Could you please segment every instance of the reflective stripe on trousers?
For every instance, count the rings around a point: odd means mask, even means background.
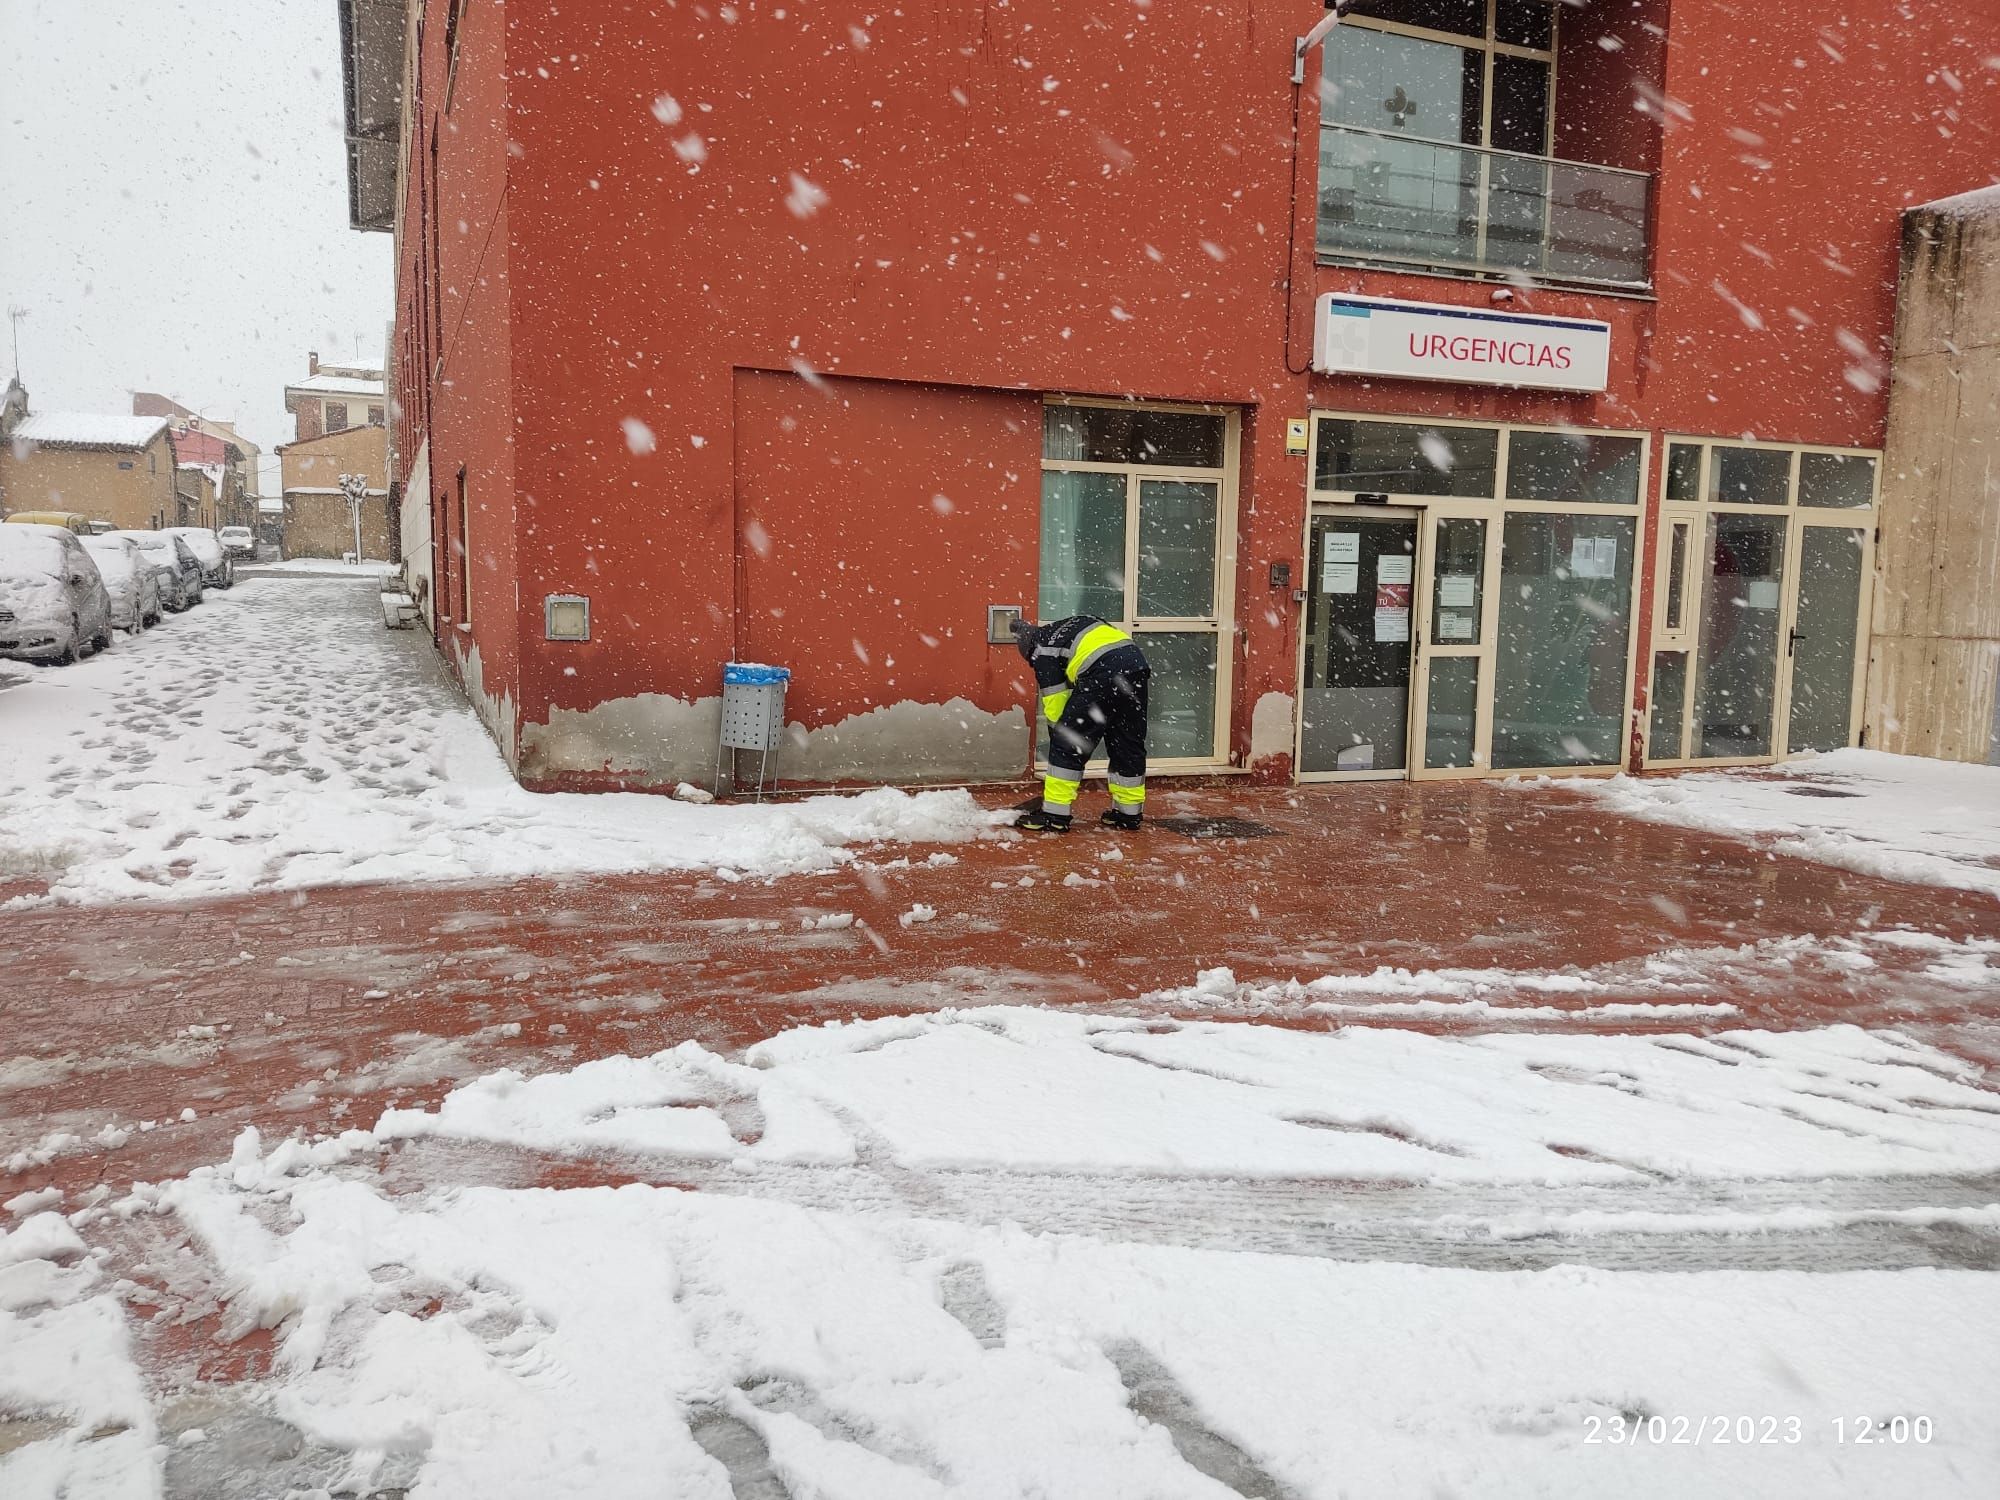
[[[1108,777],[1108,791],[1113,802],[1118,808],[1133,809],[1142,807],[1145,801],[1144,777],[1122,776],[1114,774]]]
[[[1130,635],[1114,626],[1100,623],[1083,632],[1074,643],[1066,671],[1067,679],[1074,685],[1095,660],[1107,651],[1132,639]]]
[[[1044,784],[1043,812],[1048,815],[1066,817],[1071,815],[1081,789],[1081,776],[1051,771],[1045,775]]]

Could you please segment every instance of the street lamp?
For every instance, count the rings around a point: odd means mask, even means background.
[[[354,540],[354,559],[357,564],[363,561],[361,518],[362,508],[367,496],[367,479],[365,475],[348,473],[338,476],[338,486],[350,509]]]

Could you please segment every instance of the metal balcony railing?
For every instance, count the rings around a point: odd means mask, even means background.
[[[1395,133],[1328,124],[1321,127],[1317,246],[1320,257],[1477,272],[1521,272],[1539,279],[1640,289],[1649,287],[1650,177],[1648,173],[1421,139]]]

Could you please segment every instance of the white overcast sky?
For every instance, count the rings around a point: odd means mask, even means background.
[[[131,390],[155,389],[217,419],[232,420],[267,452],[293,435],[281,387],[305,374],[307,355],[379,365],[392,302],[391,236],[347,227],[337,18],[334,0],[0,0],[0,304],[29,309],[20,326],[21,373],[35,409],[129,412]],[[12,371],[12,351],[0,341],[0,385]]]

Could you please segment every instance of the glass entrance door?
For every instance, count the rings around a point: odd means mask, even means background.
[[[1493,553],[1499,541],[1497,518],[1481,515],[1431,512],[1423,520],[1424,544],[1420,552],[1412,778],[1482,772],[1489,764],[1493,717],[1494,637],[1489,581],[1496,566]]]
[[[1345,508],[1339,514],[1314,516],[1310,536],[1299,764],[1300,774],[1352,778],[1400,778],[1407,772],[1410,732],[1412,642],[1417,580],[1418,518],[1414,512]]]
[[[1701,589],[1703,602],[1692,730],[1692,755],[1698,759],[1745,759],[1774,755],[1778,674],[1782,651],[1780,624],[1788,527],[1785,515],[1716,511],[1709,513]]]
[[[1868,532],[1858,527],[1810,524],[1801,519],[1797,529],[1796,602],[1786,644],[1789,668],[1786,752],[1837,750],[1852,743],[1862,597],[1867,570]]]

